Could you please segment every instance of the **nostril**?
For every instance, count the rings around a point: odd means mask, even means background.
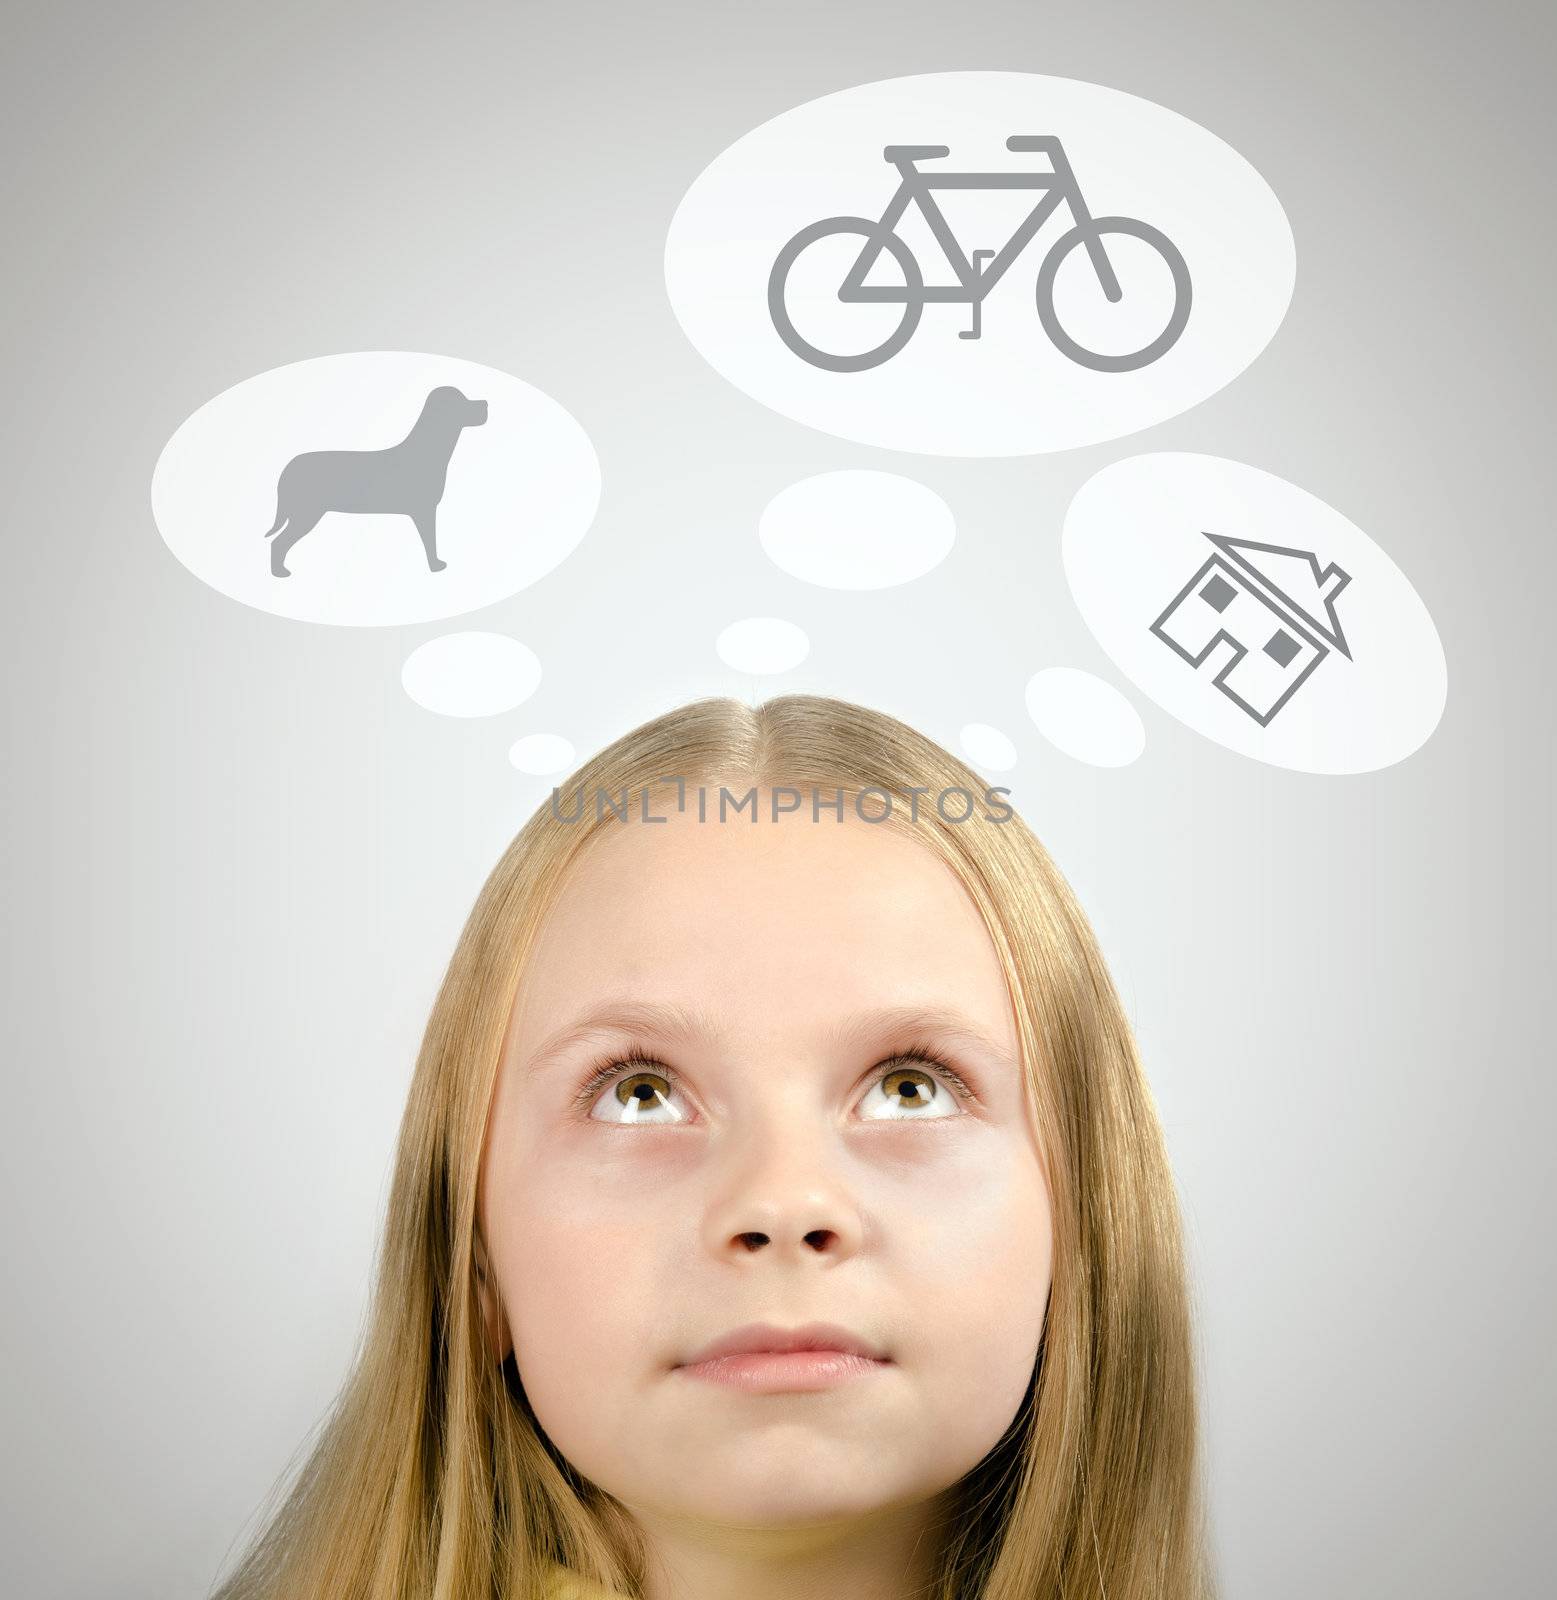
[[[757,1250],[766,1239],[766,1235],[759,1232],[748,1232],[738,1236],[741,1241],[750,1250]]]

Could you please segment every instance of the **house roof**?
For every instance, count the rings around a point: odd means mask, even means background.
[[[1215,546],[1267,592],[1301,618],[1350,660],[1351,652],[1335,608],[1335,600],[1350,581],[1350,575],[1333,562],[1322,567],[1318,556],[1312,551],[1201,531]]]

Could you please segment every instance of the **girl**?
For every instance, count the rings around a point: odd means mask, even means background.
[[[1199,1480],[1193,1341],[1176,1194],[1154,1105],[1119,1001],[1085,917],[1036,837],[966,766],[901,721],[841,700],[791,694],[753,708],[731,699],[701,699],[644,724],[595,756],[521,828],[477,897],[432,1011],[402,1127],[368,1330],[354,1368],[286,1502],[215,1600],[1121,1600],[1211,1600],[1213,1585]]]

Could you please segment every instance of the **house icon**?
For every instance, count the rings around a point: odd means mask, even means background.
[[[1335,610],[1334,602],[1351,577],[1333,563],[1322,567],[1315,552],[1204,532],[1214,551],[1149,629],[1192,667],[1201,668],[1221,641],[1233,650],[1211,682],[1261,726],[1266,726],[1333,648],[1348,659],[1352,656]]]

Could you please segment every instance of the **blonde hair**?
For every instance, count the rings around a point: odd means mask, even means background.
[[[907,828],[955,872],[981,912],[1009,983],[1052,1205],[1053,1273],[1044,1331],[1027,1396],[1000,1443],[951,1490],[933,1600],[1212,1600],[1214,1589],[1199,1474],[1193,1336],[1178,1203],[1160,1123],[1126,1018],[1092,931],[1067,883],[1021,817],[953,823],[922,799],[910,821],[910,793],[987,789],[976,773],[907,724],[842,699],[795,694],[751,706],[730,698],[705,698],[669,711],[615,740],[572,775],[562,792],[665,795],[666,784],[811,787],[849,799],[868,789],[893,797],[882,827]],[[350,1371],[289,1494],[215,1600],[533,1600],[557,1562],[606,1588],[640,1595],[645,1561],[636,1525],[615,1499],[577,1473],[536,1424],[510,1353],[501,1366],[491,1357],[479,1299],[476,1196],[487,1118],[510,1010],[537,928],[582,849],[615,818],[610,808],[563,807],[556,793],[527,820],[485,882],[464,927],[431,1012],[404,1114],[368,1320]]]

